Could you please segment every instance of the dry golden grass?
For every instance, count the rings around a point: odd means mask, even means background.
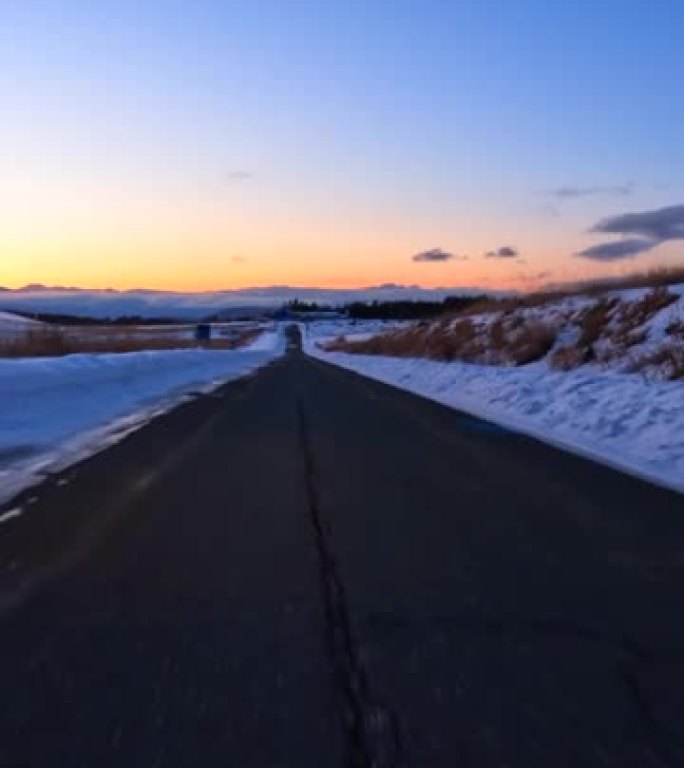
[[[549,364],[553,369],[563,371],[569,371],[579,367],[589,361],[589,357],[588,350],[572,345],[560,347],[553,351],[549,359]]]
[[[548,325],[538,322],[526,322],[514,336],[507,341],[504,347],[505,355],[516,365],[523,365],[538,361],[546,356],[555,344],[556,336],[556,331]]]
[[[611,297],[601,297],[593,304],[581,311],[573,323],[580,329],[577,341],[573,344],[559,348],[552,353],[549,362],[552,367],[561,370],[570,370],[588,362],[594,361],[608,363],[626,356],[630,349],[645,342],[648,338],[647,323],[660,311],[678,300],[678,296],[662,286],[653,289],[639,298],[629,301]]]
[[[670,292],[666,287],[662,286],[654,289],[637,300],[622,303],[617,314],[616,320],[626,332],[641,327],[660,311],[678,300],[677,294]]]
[[[606,291],[665,287],[676,284],[684,283],[684,266],[676,266],[672,267],[662,267],[644,272],[635,273],[621,277],[611,278],[585,283],[578,283],[574,285],[574,293],[580,293],[586,295],[592,295]],[[573,286],[568,286],[567,290],[571,290]]]
[[[600,295],[588,300],[583,308],[568,304],[551,313],[529,311],[532,305],[539,306],[549,300],[549,295],[539,295],[522,303],[518,300],[497,300],[488,303],[488,307],[497,307],[497,311],[471,316],[470,312],[432,322],[425,321],[363,340],[338,339],[325,347],[330,351],[401,357],[422,357],[442,361],[459,360],[465,362],[496,365],[524,365],[546,358],[553,369],[568,371],[592,362],[612,365],[618,362],[622,370],[638,355],[638,346],[648,341],[650,320],[679,299],[678,295],[663,286],[656,287],[630,300],[622,297]],[[667,329],[671,342],[657,355],[640,360],[640,370],[656,367],[669,378],[681,378],[679,361],[683,355],[684,320],[674,320]],[[576,338],[555,349],[559,333],[575,327],[569,338]]]
[[[677,339],[684,341],[684,319],[673,320],[667,327],[666,330],[667,334]]]
[[[581,311],[577,321],[580,333],[576,345],[581,349],[590,349],[601,337],[605,332],[612,318],[612,316],[619,304],[619,300],[615,298],[603,298]]]
[[[442,321],[434,324],[422,323],[404,329],[393,331],[364,340],[348,340],[342,337],[324,346],[325,350],[360,354],[405,357],[422,357],[442,361],[460,360],[465,362],[508,365],[523,365],[541,359],[549,352],[555,341],[555,330],[543,323],[528,321],[517,317],[506,320],[500,318],[488,325],[478,325],[468,318],[457,321]]]
[[[684,346],[681,344],[665,344],[658,349],[638,359],[629,369],[635,372],[645,372],[657,370],[665,378],[671,380],[679,380],[684,379]]]
[[[79,333],[54,326],[40,326],[12,339],[0,340],[0,357],[49,357],[83,353],[122,353],[149,350],[167,350],[190,349],[199,347],[218,350],[228,350],[240,348],[248,344],[258,336],[260,331],[256,329],[247,329],[231,338],[222,337],[206,342],[198,342],[193,339],[184,339],[166,329],[148,333],[135,329],[118,328],[114,329],[98,327],[79,329]]]
[[[564,284],[551,288],[508,297],[492,297],[483,299],[465,309],[452,314],[452,318],[499,312],[504,313],[514,312],[523,309],[532,309],[545,306],[573,296],[582,297],[590,297],[599,296],[612,291],[645,288],[665,288],[670,285],[684,283],[684,266],[660,268],[645,272],[596,281]]]
[[[541,307],[560,300],[570,294],[560,291],[553,291],[536,292],[509,297],[488,297],[476,302],[467,308],[451,314],[451,317],[464,317],[484,314],[503,313],[513,313],[519,310]]]
[[[670,291],[665,287],[657,287],[640,298],[632,301],[623,301],[618,306],[611,325],[606,332],[606,337],[610,342],[614,355],[624,354],[627,350],[646,341],[648,337],[647,324],[656,314],[678,300],[678,296]]]

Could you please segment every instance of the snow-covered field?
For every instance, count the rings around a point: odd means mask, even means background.
[[[224,382],[246,375],[271,361],[284,351],[282,331],[276,329],[257,338],[251,346],[233,351],[196,350],[148,351],[117,354],[70,355],[58,358],[0,359],[0,503],[46,475],[112,444],[151,419],[181,402],[191,392],[207,392]]]
[[[194,341],[197,324],[160,324],[156,325],[100,325],[78,326],[60,326],[61,330],[67,338],[82,339],[86,340],[102,338],[107,339],[121,337],[138,341],[143,344],[147,341],[153,342],[160,337],[166,339],[176,339],[180,341]],[[245,321],[247,322],[211,322],[212,339],[230,338],[243,332],[266,327],[265,323]]]
[[[684,384],[680,381],[663,381],[586,366],[573,371],[563,372],[550,370],[546,360],[520,367],[469,364],[461,362],[439,362],[422,358],[402,358],[325,352],[318,345],[324,338],[323,328],[306,328],[305,350],[316,357],[473,414],[684,492]],[[352,328],[348,328],[348,338],[356,338]]]
[[[299,323],[305,338],[320,340],[335,338],[342,336],[355,339],[363,339],[381,333],[410,325],[409,321],[363,320],[340,319],[316,321],[309,323]]]
[[[141,351],[145,349],[174,349],[191,348],[195,346],[197,324],[179,323],[151,324],[72,324],[62,325],[32,320],[5,312],[0,312],[0,357],[30,357],[82,353],[97,353]],[[211,322],[212,345],[218,348],[228,348],[233,345],[240,346],[253,334],[273,327],[273,322],[255,321]]]
[[[22,335],[31,329],[34,329],[43,325],[36,321],[8,312],[0,311],[0,339],[11,339]]]

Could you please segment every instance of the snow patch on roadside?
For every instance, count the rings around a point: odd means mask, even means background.
[[[23,511],[21,507],[17,507],[1,514],[0,515],[0,524],[2,524],[21,515]]]
[[[242,351],[249,352],[269,352],[280,346],[281,353],[284,348],[283,336],[281,330],[276,326],[272,329],[263,331],[249,344],[242,348]]]
[[[341,353],[326,353],[318,347],[313,333],[305,342],[305,350],[312,356],[467,412],[677,490],[684,491],[684,386],[679,382],[646,380],[638,376],[587,370],[560,373],[551,371],[543,363],[517,368],[497,367],[456,362],[442,363],[424,359],[353,355]]]
[[[169,410],[199,392],[209,392],[226,382],[249,374],[270,362],[284,352],[284,335],[279,328],[261,335],[250,348],[232,351],[199,350],[149,351],[118,354],[82,354],[56,358],[0,359],[0,503],[6,502],[22,490],[40,481],[48,474],[56,472],[117,442],[155,417]]]

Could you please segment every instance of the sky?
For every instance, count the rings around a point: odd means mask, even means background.
[[[476,286],[510,290],[684,263],[684,101],[679,97],[684,60],[682,0],[272,0],[8,0],[0,12],[0,285],[13,288],[27,283],[195,291],[285,284],[336,288],[393,283],[427,286]]]

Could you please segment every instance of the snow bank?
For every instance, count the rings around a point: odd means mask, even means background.
[[[637,372],[653,378],[680,379],[684,358],[684,284],[653,289],[633,289],[596,295],[546,296],[493,303],[488,311],[472,314],[447,315],[428,320],[386,328],[390,333],[361,334],[347,321],[349,332],[315,327],[310,332],[315,336],[343,337],[335,342],[334,351],[360,354],[381,354],[400,357],[421,356],[434,360],[451,360],[490,365],[517,365],[543,359],[550,370],[573,370],[579,368],[626,373]]]
[[[269,352],[279,345],[280,350],[284,349],[284,342],[281,333],[275,325],[272,330],[267,330],[261,333],[249,344],[244,347],[242,351],[259,352]]]
[[[381,333],[412,325],[412,321],[369,319],[360,320],[345,318],[316,321],[307,323],[303,322],[298,323],[304,334],[307,338],[325,339],[336,338],[340,336],[347,338],[364,338]]]
[[[269,362],[283,352],[284,340],[278,329],[261,335],[249,349],[231,351],[193,350],[147,351],[119,354],[87,354],[62,357],[0,360],[0,501],[6,500],[45,475],[106,447],[186,398],[189,392],[209,391],[226,381],[246,375]]]
[[[481,417],[678,490],[684,491],[684,387],[681,382],[649,381],[637,376],[585,370],[561,373],[550,371],[543,363],[517,368],[436,362],[427,360],[354,355],[324,352],[317,347],[314,336],[305,340],[305,349],[313,356]]]

